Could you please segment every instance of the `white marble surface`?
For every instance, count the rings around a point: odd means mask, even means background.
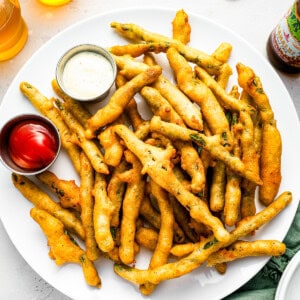
[[[140,6],[168,7],[178,9],[183,8],[188,11],[208,17],[236,32],[253,45],[261,54],[266,55],[265,45],[270,32],[294,0],[263,0],[186,0],[182,1],[178,0],[146,0],[142,1],[134,0],[111,0],[107,1],[99,0],[73,0],[67,5],[59,7],[50,7],[42,5],[36,0],[20,0],[23,15],[29,28],[29,36],[26,46],[16,57],[9,61],[0,63],[0,103],[3,98],[12,80],[22,66],[43,43],[66,27],[76,22],[96,14],[117,9]],[[40,299],[51,300],[65,300],[69,299],[44,281],[39,275],[34,272],[17,251],[11,242],[1,222],[0,223],[0,300],[20,300],[36,300]],[[293,100],[299,116],[300,114],[300,75],[289,75],[278,72]]]

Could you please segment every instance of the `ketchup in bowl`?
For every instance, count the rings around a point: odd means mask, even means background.
[[[10,120],[3,128],[1,132],[1,160],[12,171],[21,173],[40,172],[44,170],[52,164],[57,157],[60,147],[60,141],[58,132],[54,125],[47,119],[36,115],[22,115]]]
[[[45,167],[50,164],[56,155],[57,147],[57,142],[53,134],[50,129],[46,125],[39,122],[35,120],[26,120],[17,124],[13,127],[9,137],[8,144],[8,150],[9,154],[14,162],[20,167],[26,169],[39,169]]]

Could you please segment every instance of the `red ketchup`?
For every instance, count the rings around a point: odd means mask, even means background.
[[[55,157],[59,146],[52,129],[45,124],[36,120],[25,120],[19,122],[12,128],[8,142],[8,152],[15,164],[24,169],[32,170],[41,169],[45,167],[51,163]]]

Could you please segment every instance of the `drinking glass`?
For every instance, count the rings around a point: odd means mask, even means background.
[[[28,30],[26,24],[22,18],[20,5],[18,0],[0,0],[0,61],[4,61],[9,59],[13,57],[22,50],[27,40],[28,34]]]
[[[66,4],[70,2],[72,0],[39,0],[41,3],[46,5],[53,6],[57,6]]]

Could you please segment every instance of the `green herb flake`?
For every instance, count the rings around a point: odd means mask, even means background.
[[[197,146],[199,147],[196,147],[197,152],[200,156],[203,149],[201,146]]]
[[[68,237],[73,244],[77,246],[78,246],[78,243],[76,241],[70,234],[66,229],[64,232]]]
[[[58,189],[57,192],[58,195],[62,197],[66,194],[65,193],[64,190]]]
[[[225,115],[227,120],[229,124],[232,124],[232,118],[233,116],[231,112],[230,111],[226,111]]]
[[[227,139],[227,133],[226,132],[222,132],[222,139],[226,141]]]
[[[197,134],[190,134],[190,138],[196,142],[197,143],[202,144],[200,145],[205,146],[206,144],[206,143],[202,137],[201,137]]]
[[[218,242],[218,241],[215,237],[214,239],[205,244],[203,248],[206,249],[210,248],[212,246]]]
[[[258,88],[257,87],[256,92],[260,94],[264,94],[264,92],[263,88]]]
[[[238,122],[238,118],[237,114],[233,114],[232,117],[231,121],[231,125],[236,125]]]
[[[62,111],[63,110],[64,110],[63,106],[60,100],[56,99],[55,100],[55,104],[57,105],[58,109]]]
[[[131,271],[132,268],[123,264],[118,264],[118,263],[114,265],[115,270],[120,271]]]
[[[110,227],[110,231],[112,235],[113,239],[116,239],[117,232],[117,228],[115,227]]]

